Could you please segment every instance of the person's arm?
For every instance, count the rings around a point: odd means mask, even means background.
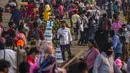
[[[60,28],[57,33],[57,37],[58,39],[62,38],[62,35],[60,34],[61,32]]]
[[[114,72],[117,73],[122,73],[120,69],[118,67],[114,61]]]
[[[98,55],[95,61],[93,69],[93,73],[99,73],[99,70],[102,63],[102,60],[101,55]]]
[[[57,37],[59,40],[60,34],[59,29],[57,32]]]
[[[113,47],[115,50],[118,44],[118,37],[117,37],[113,39]]]

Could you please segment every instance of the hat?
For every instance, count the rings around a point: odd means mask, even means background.
[[[22,40],[18,40],[16,43],[17,45],[23,47],[24,45],[24,41]]]

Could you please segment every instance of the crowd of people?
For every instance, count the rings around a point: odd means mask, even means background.
[[[130,62],[129,53],[130,45],[129,47],[130,39],[129,41],[130,35],[130,0],[127,1],[123,0],[75,0],[77,1],[69,0],[22,0],[20,3],[16,0],[9,0],[8,4],[4,8],[0,7],[0,73],[130,73]],[[55,54],[55,48],[60,47],[61,52],[64,63],[69,59],[73,59],[71,47],[73,40],[76,41],[78,46],[82,46],[86,47],[85,53],[83,57],[79,59],[78,63],[72,64],[75,65],[70,67],[78,67],[76,68],[64,69],[59,67]],[[45,37],[45,33],[48,21],[59,21],[60,25],[54,34],[57,35],[52,38],[56,38],[59,43],[55,43],[60,46],[55,46],[53,41],[48,41]],[[2,17],[3,13],[10,13],[11,15],[10,21],[8,23],[9,28],[6,31],[3,25],[4,25]],[[68,54],[68,58],[66,58],[65,50]],[[70,21],[70,24],[65,20]],[[57,23],[53,25],[58,25]],[[86,45],[89,48],[87,49]],[[52,28],[55,29],[55,27]]]

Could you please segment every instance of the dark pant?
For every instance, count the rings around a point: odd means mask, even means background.
[[[78,28],[74,28],[74,30],[75,40],[78,40]]]
[[[82,31],[80,31],[80,40],[77,42],[80,44],[84,44],[84,32]]]
[[[88,72],[89,73],[93,73],[93,67],[89,69]]]
[[[60,45],[61,51],[62,51],[62,55],[64,62],[66,60],[65,55],[65,50],[67,50],[69,57],[70,59],[71,57],[71,55],[70,44],[66,44],[68,45]]]
[[[84,37],[84,42],[86,45],[89,39],[89,29],[88,28],[84,28],[83,39]]]

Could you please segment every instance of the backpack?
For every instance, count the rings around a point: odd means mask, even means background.
[[[40,40],[41,38],[40,39],[40,34],[38,29],[32,29],[31,34],[29,38],[35,38],[36,40]]]

